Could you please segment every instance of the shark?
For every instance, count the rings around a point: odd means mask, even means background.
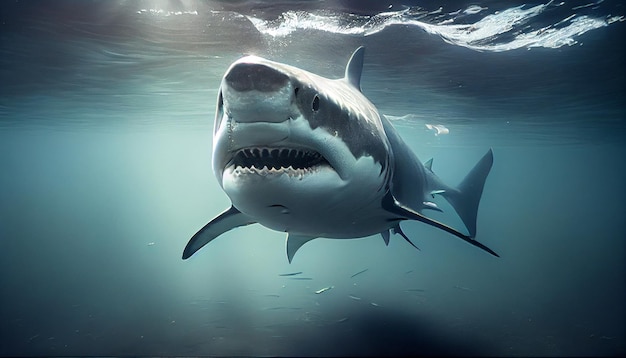
[[[342,239],[360,238],[380,234],[388,246],[391,234],[398,234],[411,245],[417,247],[400,228],[400,223],[409,220],[418,221],[442,230],[494,256],[499,255],[475,239],[478,207],[487,177],[493,164],[493,152],[491,147],[456,187],[445,184],[432,170],[432,159],[422,163],[404,141],[391,123],[362,92],[361,84],[365,47],[358,47],[347,62],[343,78],[330,79],[290,65],[255,56],[245,56],[232,63],[222,78],[217,99],[213,136],[212,168],[220,186],[231,201],[231,206],[211,220],[191,238],[184,249],[182,258],[187,259],[211,241],[231,229],[257,223],[270,229],[287,233],[286,250],[289,263],[303,245],[317,238]],[[439,195],[449,202],[464,224],[466,233],[426,216],[425,211],[443,211],[432,199]]]

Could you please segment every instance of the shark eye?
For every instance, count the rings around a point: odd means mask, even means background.
[[[315,112],[317,112],[319,109],[320,102],[319,97],[318,95],[315,95],[312,102],[312,110]]]
[[[295,87],[294,91],[294,95],[297,96],[299,91],[299,87]]]

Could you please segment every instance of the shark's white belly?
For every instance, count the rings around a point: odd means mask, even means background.
[[[285,201],[279,201],[283,204],[270,204],[273,206],[262,206],[262,200],[252,205],[248,205],[244,209],[240,209],[233,203],[241,212],[252,217],[260,224],[274,230],[312,237],[320,237],[340,239],[370,236],[391,228],[392,224],[389,220],[390,215],[381,209],[380,202],[373,202],[366,206],[349,210],[326,211],[324,207],[310,203],[307,208]],[[310,215],[315,211],[317,215]],[[342,211],[340,215],[337,211]]]

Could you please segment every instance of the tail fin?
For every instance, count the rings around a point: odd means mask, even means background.
[[[491,148],[466,176],[455,190],[446,191],[442,194],[453,207],[462,220],[469,232],[469,237],[472,238],[476,236],[476,225],[478,208],[485,182],[493,163],[493,153]]]

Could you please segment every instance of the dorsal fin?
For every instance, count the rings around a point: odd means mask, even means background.
[[[344,77],[349,83],[360,91],[361,91],[360,83],[363,66],[364,58],[364,54],[365,48],[362,46],[355,50],[347,64]]]
[[[424,163],[424,167],[428,169],[428,170],[432,172],[432,170],[433,158],[430,158],[429,160]]]

